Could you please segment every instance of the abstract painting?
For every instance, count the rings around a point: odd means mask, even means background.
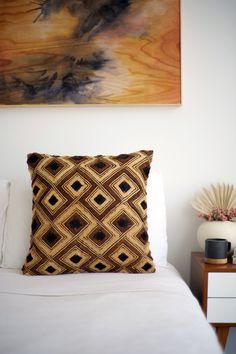
[[[180,0],[30,0],[0,0],[0,105],[66,105],[97,104],[181,104],[180,30]]]

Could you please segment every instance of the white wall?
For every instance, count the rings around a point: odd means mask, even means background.
[[[187,281],[189,274],[190,250],[198,250],[196,231],[199,221],[190,205],[190,201],[201,187],[218,182],[236,183],[236,103],[236,0],[182,0],[182,73],[183,105],[178,107],[140,107],[52,108],[0,109],[0,178],[8,178],[25,183],[27,176],[25,161],[27,152],[36,151],[59,154],[102,154],[127,152],[143,148],[152,148],[159,157],[164,177],[167,206],[169,246],[169,259],[179,270]]]

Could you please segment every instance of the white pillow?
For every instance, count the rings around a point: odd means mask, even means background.
[[[28,251],[30,239],[31,224],[32,220],[32,195],[30,183],[30,178],[28,185],[19,180],[17,181],[11,181],[10,198],[7,216],[6,225],[4,233],[3,253],[2,268],[21,268],[25,260],[26,255]]]
[[[3,250],[3,258],[2,267],[7,268],[21,268],[25,260],[25,258],[29,248],[31,220],[31,209],[32,199],[30,186],[22,185],[18,182],[12,184],[9,209],[7,219],[7,225],[5,235],[5,240]],[[167,263],[167,246],[166,223],[166,217],[165,202],[162,177],[160,172],[156,172],[151,169],[150,175],[148,179],[147,195],[148,213],[148,231],[150,242],[150,247],[153,258],[157,265],[165,266]]]
[[[148,179],[147,192],[147,206],[148,210],[147,214],[148,228],[148,232],[150,244],[150,248],[152,256],[156,264],[162,266],[167,266],[167,259],[168,245],[167,241],[166,220],[166,212],[165,199],[162,176],[160,171],[155,171],[151,169],[150,174]]]
[[[1,267],[3,251],[2,246],[3,248],[4,232],[6,220],[7,211],[9,200],[9,188],[10,184],[9,181],[3,180],[1,180],[0,183],[0,265]]]

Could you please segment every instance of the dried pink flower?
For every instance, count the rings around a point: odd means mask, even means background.
[[[236,222],[236,208],[224,209],[218,208],[211,210],[211,213],[207,214],[199,214],[199,217],[204,219],[208,221],[227,221]]]

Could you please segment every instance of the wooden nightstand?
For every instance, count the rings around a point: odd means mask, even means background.
[[[204,263],[204,253],[193,252],[191,256],[191,281],[190,286],[193,293],[200,303],[208,321],[210,323],[216,328],[217,335],[220,342],[224,349],[228,337],[229,327],[236,327],[236,264],[228,263],[224,265],[212,265]]]

